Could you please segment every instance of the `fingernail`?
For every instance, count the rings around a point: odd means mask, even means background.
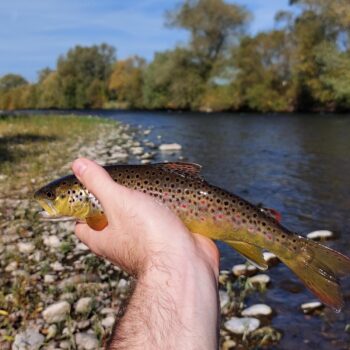
[[[78,176],[82,176],[85,171],[87,167],[87,164],[82,160],[76,160],[73,164],[73,169],[74,173]]]

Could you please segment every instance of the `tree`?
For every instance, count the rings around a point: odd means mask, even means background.
[[[243,7],[238,5],[225,3],[223,0],[186,0],[179,8],[167,14],[169,26],[182,28],[189,31],[191,35],[189,45],[189,49],[195,62],[197,62],[201,69],[200,71],[203,78],[207,79],[216,60],[222,59],[235,42],[236,44],[240,36],[244,31],[247,20],[249,16],[247,11]]]
[[[14,88],[24,85],[28,84],[27,80],[23,77],[21,75],[13,74],[7,74],[0,78],[0,91],[7,91]]]
[[[145,73],[144,91],[145,105],[148,108],[163,108],[196,109],[199,107],[200,97],[204,89],[204,81],[198,69],[198,65],[192,58],[192,53],[186,49],[178,48],[174,50],[156,54],[154,60],[148,67]]]
[[[111,96],[116,98],[117,101],[123,104],[128,108],[139,108],[143,106],[143,93],[142,89],[143,81],[143,76],[146,65],[146,61],[138,56],[135,56],[124,60],[117,61],[114,66],[109,81],[108,87]]]
[[[293,88],[290,83],[291,77],[291,70],[289,38],[286,32],[277,30],[265,33],[261,33],[253,37],[247,37],[243,39],[239,47],[233,51],[233,64],[236,69],[236,74],[232,84],[234,88],[240,92],[243,107],[264,112],[269,111],[284,111],[293,109]]]
[[[66,108],[87,108],[91,106],[89,98],[88,89],[91,89],[92,83],[96,88],[97,80],[99,85],[103,85],[103,89],[93,89],[100,95],[96,98],[103,101],[107,92],[107,84],[111,71],[113,65],[115,61],[115,49],[107,44],[102,44],[89,47],[77,46],[69,51],[66,55],[59,58],[57,65],[57,72],[59,81],[62,89],[63,105]]]
[[[62,90],[58,76],[57,72],[53,71],[46,71],[45,74],[41,74],[41,78],[39,79],[38,88],[37,86],[38,93],[37,108],[60,108],[62,105]]]

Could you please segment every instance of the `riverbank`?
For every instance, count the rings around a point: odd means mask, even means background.
[[[39,208],[31,199],[34,189],[51,180],[68,172],[71,160],[79,156],[87,156],[101,163],[149,162],[158,151],[158,146],[145,139],[150,131],[137,129],[112,121],[89,117],[63,116],[51,116],[49,120],[44,116],[17,116],[0,120],[0,144],[1,150],[0,175],[1,211],[0,266],[1,283],[0,296],[0,349],[24,349],[23,344],[29,341],[33,350],[43,345],[45,349],[97,349],[109,337],[118,309],[127,297],[130,278],[122,270],[88,252],[88,248],[78,241],[73,233],[73,222],[50,223],[39,221],[37,215]],[[265,289],[268,283],[265,276],[251,280],[245,275],[258,274],[255,269],[241,270],[241,272],[223,271],[220,278],[220,292],[222,315],[221,341],[222,349],[229,349],[237,345],[241,349],[277,342],[282,334],[269,326],[272,310],[263,307],[252,313],[244,312],[248,295]],[[236,319],[231,317],[247,315],[248,319]]]

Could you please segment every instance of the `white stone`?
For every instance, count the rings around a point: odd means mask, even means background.
[[[141,147],[132,147],[131,146],[130,151],[133,155],[142,155],[144,151],[145,150]]]
[[[56,276],[54,275],[46,274],[44,277],[44,281],[46,284],[50,284],[54,282],[56,280]]]
[[[265,304],[255,304],[245,309],[241,312],[242,316],[263,316],[267,316],[272,314],[272,308],[269,306]]]
[[[64,321],[69,314],[71,308],[70,304],[66,301],[60,301],[49,306],[44,310],[42,314],[45,321],[50,324],[53,323]]]
[[[110,315],[108,316],[101,321],[102,326],[105,328],[110,328],[114,325],[115,319],[116,318],[112,315]]]
[[[225,340],[222,346],[222,350],[228,350],[235,349],[237,344],[236,343],[235,341],[231,339],[226,339],[228,340]]]
[[[253,265],[239,264],[234,266],[233,265],[232,271],[235,276],[250,275],[256,272],[257,270],[257,268]]]
[[[35,247],[33,243],[29,242],[19,242],[17,245],[20,252],[24,254],[31,254],[35,249]]]
[[[236,334],[247,334],[252,332],[257,329],[260,325],[260,321],[258,319],[249,317],[237,318],[239,317],[232,317],[232,318],[225,322],[224,327],[229,331]]]
[[[178,151],[182,149],[182,147],[181,145],[176,143],[171,143],[173,144],[162,144],[159,146],[159,150],[162,151],[166,152],[169,151]]]
[[[328,239],[333,237],[334,236],[333,232],[332,232],[328,230],[316,230],[318,231],[314,231],[307,234],[307,238],[312,239]]]
[[[230,300],[227,292],[222,290],[219,291],[220,308],[222,309],[227,305],[229,304]]]
[[[279,259],[278,258],[276,255],[270,252],[263,252],[263,254],[264,260],[270,264],[272,264],[278,262]]]
[[[63,265],[59,262],[57,261],[55,262],[50,264],[51,268],[55,271],[60,272],[58,271],[63,271],[64,269]]]
[[[44,342],[44,336],[37,331],[37,330],[33,328],[29,328],[24,331],[25,332],[18,333],[15,337],[14,342],[12,345],[12,350],[37,350],[41,347]]]
[[[311,301],[313,302],[308,302],[301,305],[301,309],[306,313],[311,312],[324,306],[323,305],[321,302],[317,301]]]
[[[77,250],[86,251],[90,250],[88,249],[90,248],[83,243],[81,242],[77,244],[76,247]]]
[[[95,350],[99,348],[99,344],[98,340],[95,335],[88,333],[78,333],[75,335],[75,339],[77,346],[84,350]]]
[[[49,340],[55,337],[57,333],[57,326],[54,324],[53,324],[49,326],[47,332],[46,339]]]
[[[250,283],[255,284],[263,285],[267,285],[270,281],[270,277],[268,275],[264,274],[259,274],[254,276],[253,276],[248,279]]]
[[[122,278],[121,278],[118,283],[117,287],[119,291],[120,292],[124,293],[128,291],[129,287],[129,282],[126,280]]]
[[[107,307],[102,309],[101,309],[99,313],[102,315],[114,314],[115,312],[116,311],[112,308]]]
[[[18,267],[18,262],[16,261],[12,261],[12,262],[8,264],[5,268],[6,273],[7,272],[11,272],[15,271]]]
[[[83,297],[78,300],[75,306],[75,311],[78,313],[84,314],[90,312],[92,308],[93,299],[90,297]]]
[[[59,248],[61,246],[61,242],[59,238],[55,235],[51,235],[49,236],[45,236],[44,239],[44,244],[49,247],[55,249]]]

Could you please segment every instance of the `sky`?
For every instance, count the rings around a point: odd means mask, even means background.
[[[117,48],[117,57],[121,59],[137,54],[151,61],[155,52],[165,50],[186,42],[187,34],[184,30],[167,28],[164,24],[164,15],[166,11],[174,8],[181,2],[177,0],[29,0],[0,0],[0,76],[10,72],[22,75],[30,81],[35,81],[39,70],[45,67],[54,68],[58,57],[76,45],[91,45],[105,42]],[[254,15],[249,27],[251,33],[273,28],[273,19],[276,11],[289,9],[288,0],[228,0],[245,6]]]

